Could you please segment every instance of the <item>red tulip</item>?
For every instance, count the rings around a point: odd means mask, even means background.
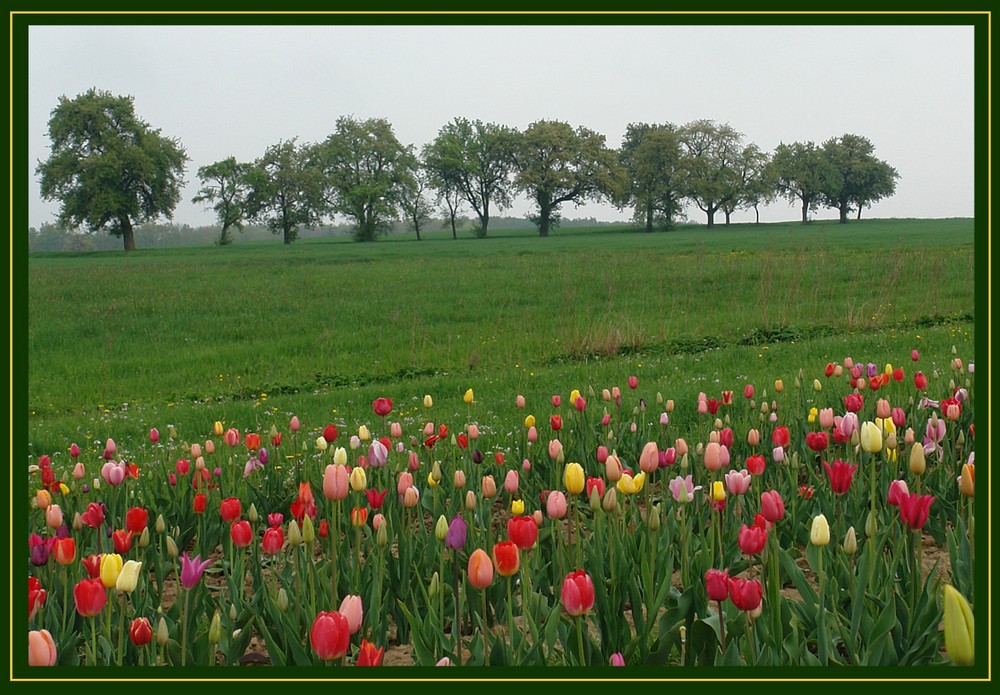
[[[928,385],[928,380],[926,376],[919,370],[914,376],[914,384],[916,389],[921,390],[925,390]]]
[[[232,523],[230,533],[231,539],[234,545],[239,548],[243,548],[249,546],[253,539],[253,533],[249,521],[244,520],[240,521],[236,521]]]
[[[104,504],[89,503],[85,512],[82,514],[81,519],[86,526],[93,528],[98,528],[103,525],[105,519]]]
[[[493,549],[493,561],[498,574],[502,576],[508,577],[516,574],[520,567],[519,546],[510,540],[497,543]],[[531,524],[534,525],[533,519]]]
[[[130,551],[132,544],[132,533],[123,529],[113,531],[112,538],[115,550],[115,552],[121,555],[125,555]]]
[[[207,505],[207,500],[206,495],[202,493],[199,493],[195,495],[193,502],[193,507],[194,513],[199,514],[204,513],[206,509]]]
[[[148,521],[148,511],[141,507],[133,507],[127,511],[125,519],[125,526],[127,530],[134,534],[139,535],[147,527]]]
[[[44,605],[47,595],[46,590],[41,587],[41,582],[37,577],[28,576],[28,600],[29,620],[33,617],[40,608]]]
[[[371,643],[364,639],[362,639],[356,663],[357,666],[381,666],[383,657],[384,647],[377,648]]]
[[[222,501],[220,505],[220,516],[224,522],[233,522],[239,519],[241,515],[241,503],[239,499],[234,497],[230,497]]]
[[[274,555],[280,552],[284,542],[284,533],[280,526],[273,526],[265,530],[262,541],[262,549],[265,554],[270,555]]]
[[[594,604],[595,598],[594,587],[591,577],[581,569],[568,574],[564,580],[561,591],[561,601],[568,614],[574,617],[581,616],[590,611]]]
[[[76,546],[75,539],[69,536],[61,538],[57,538],[54,543],[53,548],[53,553],[57,563],[66,566],[70,565],[75,561],[76,555]]]
[[[832,466],[824,461],[823,465],[830,479],[832,491],[837,494],[843,494],[847,492],[852,482],[853,473],[857,470],[858,466],[839,460],[835,460]]]
[[[900,516],[902,520],[910,529],[915,530],[922,529],[928,518],[930,506],[935,499],[935,497],[928,495],[919,495],[915,493],[910,493],[900,496],[899,501]]]
[[[735,577],[729,579],[729,591],[730,597],[734,605],[741,610],[746,611],[751,611],[755,609],[760,605],[762,597],[762,586],[759,580],[747,580]]]
[[[461,433],[456,436],[456,443],[459,448],[463,449],[467,449],[468,445],[468,438],[466,434]]]
[[[705,574],[705,584],[709,600],[718,601],[723,601],[729,596],[729,579],[728,570],[708,569]]]
[[[828,362],[825,368],[824,373],[826,377],[830,377],[834,374],[835,368],[834,364],[832,362]]]
[[[550,417],[550,428],[554,431],[558,431],[562,429],[562,420],[561,415],[555,414]]]
[[[342,658],[348,650],[350,638],[350,633],[347,619],[337,611],[318,613],[310,631],[310,642],[313,650],[322,660],[334,660]]]
[[[763,527],[755,525],[749,527],[743,524],[738,533],[738,544],[742,552],[752,555],[760,553],[765,546],[767,539],[767,529]]]
[[[761,494],[761,513],[768,522],[774,523],[783,518],[785,511],[783,501],[779,493],[774,490],[770,490]]]
[[[152,638],[152,629],[149,620],[144,617],[140,617],[133,620],[130,625],[129,634],[130,640],[137,646],[143,646],[150,643]]]
[[[772,432],[772,442],[775,447],[788,447],[790,442],[790,432],[787,426],[779,426]]]
[[[847,411],[855,413],[859,412],[863,407],[863,399],[861,395],[856,393],[851,393],[844,397],[845,407]]]
[[[750,384],[746,384],[743,392],[744,398],[748,400],[753,398],[755,393],[754,385]]]
[[[248,433],[245,438],[245,444],[247,449],[252,452],[260,449],[261,443],[261,438],[259,434],[255,433]]]
[[[890,505],[899,506],[903,497],[909,494],[908,486],[905,481],[900,479],[901,480],[895,480],[890,483],[887,500]]]
[[[557,408],[561,405],[561,396],[557,394],[554,394],[551,399],[552,405]]]
[[[100,570],[101,554],[93,554],[88,556],[81,558],[81,564],[83,564],[89,578],[94,579],[100,577]]]
[[[90,617],[98,615],[103,609],[107,602],[107,593],[101,578],[82,580],[75,585],[73,590],[75,603],[77,611],[82,617]]]
[[[367,499],[372,510],[378,510],[382,507],[388,491],[387,489],[380,492],[372,488],[367,488],[365,492]]]
[[[381,417],[385,417],[391,413],[393,406],[392,400],[388,398],[377,398],[373,404],[373,409],[375,413]]]
[[[224,440],[228,446],[233,447],[239,444],[240,440],[240,435],[239,431],[235,428],[229,428],[224,434]]]
[[[328,424],[324,429],[322,433],[323,438],[329,443],[331,443],[337,439],[338,435],[338,430],[336,426],[332,424]]]
[[[893,372],[892,377],[894,381],[898,382],[902,382],[905,377],[904,370],[901,368],[896,368]]]
[[[628,384],[629,388],[635,390],[638,385],[638,381],[636,376],[628,376]]]
[[[806,445],[812,450],[817,453],[825,450],[828,446],[829,442],[828,433],[824,431],[818,432],[810,432],[806,434]]]
[[[181,459],[176,461],[175,465],[175,469],[176,475],[181,476],[187,475],[190,470],[190,461],[186,459]]]
[[[599,477],[587,477],[585,484],[585,492],[588,499],[590,498],[593,490],[596,489],[599,497],[603,499],[606,488],[604,479]]]
[[[529,550],[535,545],[538,535],[538,527],[532,516],[517,516],[510,519],[507,525],[508,537],[520,550]]]
[[[766,467],[766,461],[764,456],[759,454],[747,457],[746,462],[746,468],[751,475],[759,477],[763,474]]]
[[[297,499],[291,505],[291,513],[294,518],[301,521],[305,515],[315,519],[317,511],[312,491],[310,482],[306,481],[299,484],[299,491]]]
[[[719,408],[722,404],[722,400],[711,398],[707,398],[707,404],[708,412],[713,415],[717,414]]]

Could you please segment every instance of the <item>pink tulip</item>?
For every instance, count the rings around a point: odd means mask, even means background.
[[[642,471],[648,474],[652,473],[658,468],[659,462],[659,456],[656,442],[647,442],[642,451],[639,458],[639,466]]]
[[[398,438],[402,437],[402,428],[401,423],[397,422],[390,423],[390,435],[394,438]]]
[[[739,471],[734,470],[728,472],[725,476],[725,480],[726,486],[729,492],[734,495],[741,495],[746,493],[749,489],[751,482],[751,477],[747,470],[744,469]]]
[[[84,464],[81,462],[77,462],[73,470],[73,475],[74,479],[78,480],[82,480],[86,475]]]
[[[619,458],[613,454],[607,457],[605,461],[605,477],[612,483],[616,483],[621,479],[623,472],[623,468]]]
[[[596,456],[598,464],[603,465],[606,461],[609,455],[609,452],[606,446],[602,445],[597,447]]]
[[[323,490],[324,496],[331,500],[341,500],[346,498],[350,489],[349,482],[349,474],[346,466],[330,464],[326,466],[324,473],[323,484]]]
[[[523,395],[518,395],[515,400],[515,404],[517,408],[522,409],[525,407],[525,399]]]
[[[537,429],[534,425],[529,428],[527,435],[527,440],[532,443],[538,441],[538,434]]]
[[[546,511],[549,518],[556,519],[560,519],[564,518],[567,512],[567,501],[565,496],[561,491],[555,490],[549,493],[546,505]]]
[[[824,408],[819,411],[819,423],[821,428],[828,429],[834,427],[834,412],[832,408]]]
[[[70,456],[75,459],[79,457],[81,452],[79,447],[76,443],[72,443],[69,450]]]
[[[470,440],[476,440],[480,435],[478,425],[474,423],[468,425],[467,435]]]
[[[29,631],[28,638],[29,642],[28,649],[28,666],[51,666],[55,665],[57,658],[57,650],[56,645],[51,635],[48,630],[43,629],[39,630]]]
[[[350,634],[352,635],[358,632],[361,627],[363,619],[363,609],[361,596],[356,595],[346,595],[342,601],[338,612],[342,614],[347,620]]]
[[[558,439],[554,439],[549,441],[548,448],[548,453],[551,459],[556,460],[562,452],[563,448],[561,443]]]
[[[513,494],[517,492],[519,485],[519,478],[516,470],[508,470],[504,483],[504,489],[509,494]]]
[[[289,425],[289,429],[293,432],[298,432],[301,426],[300,420],[299,420],[298,416],[293,416],[290,421]]]
[[[695,491],[701,489],[701,486],[695,487],[693,483],[691,474],[684,477],[678,476],[668,482],[668,487],[675,501],[683,503],[688,503],[692,501]]]
[[[669,416],[665,411],[660,414],[659,422],[661,426],[667,426],[669,423]]]
[[[714,472],[720,470],[722,466],[720,455],[721,446],[716,442],[711,442],[705,447],[704,454],[704,464],[707,469]]]

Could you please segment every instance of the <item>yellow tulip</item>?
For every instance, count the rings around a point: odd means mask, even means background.
[[[433,406],[433,400],[430,394],[426,394],[423,399],[423,404],[425,408],[429,408]]]
[[[914,443],[911,449],[909,460],[909,469],[912,475],[922,475],[926,469],[926,464],[925,455],[922,444],[914,442]]]
[[[579,494],[584,490],[585,484],[585,474],[583,468],[579,463],[572,462],[566,465],[564,473],[564,483],[566,490],[572,494]]]
[[[819,379],[814,379],[813,386],[815,391],[819,392],[823,390],[823,385],[820,381]]]
[[[968,666],[973,665],[975,660],[974,645],[974,617],[970,606],[965,598],[952,585],[944,585],[944,638],[947,656],[955,664],[961,666]]]
[[[524,421],[524,425],[526,429],[530,429],[532,427],[536,425],[536,419],[534,415],[529,414]]]
[[[473,389],[469,388],[465,393],[463,397],[463,401],[467,404],[472,404],[474,401],[474,394]]]
[[[293,519],[288,526],[287,541],[290,547],[297,547],[302,544],[303,540],[298,523]]]
[[[830,540],[830,530],[828,522],[826,518],[822,513],[813,518],[810,533],[810,542],[814,545],[820,547],[827,545]]]
[[[436,479],[432,470],[428,475],[427,480],[428,486],[431,488],[437,487],[439,484],[439,479]]]
[[[582,395],[578,389],[575,389],[571,391],[569,398],[569,404],[575,404],[576,400]]]
[[[959,482],[959,489],[961,494],[968,497],[973,497],[975,492],[974,471],[974,465],[969,463],[963,464],[963,465]]]
[[[104,586],[109,589],[116,587],[118,578],[123,568],[123,559],[118,553],[102,554],[100,564],[100,577]]]
[[[779,379],[774,381],[774,388],[777,393],[782,393],[784,389],[784,385],[782,380]]]
[[[726,494],[724,485],[722,481],[714,481],[712,487],[712,499],[717,502],[720,502],[726,499]]]
[[[216,436],[223,436],[224,432],[223,424],[219,421],[215,421],[213,428],[213,434]]]
[[[341,447],[337,447],[334,453],[333,458],[333,463],[336,465],[346,465],[347,461],[347,453],[345,448]]]
[[[351,488],[356,492],[361,492],[365,490],[367,486],[367,481],[365,471],[362,467],[356,466],[351,471],[349,479]]]
[[[636,494],[636,487],[634,478],[627,473],[623,473],[616,484],[617,489],[622,493],[628,495]]]
[[[125,562],[120,571],[116,580],[115,587],[117,591],[125,593],[131,593],[136,589],[142,565],[142,562],[131,560]]]
[[[881,451],[882,447],[882,432],[878,426],[872,422],[867,421],[861,424],[860,437],[861,445],[864,450],[870,453],[877,453]]]
[[[644,487],[646,476],[645,472],[641,472],[633,478],[635,486],[635,492],[637,493],[641,492]]]
[[[814,424],[818,416],[818,409],[815,407],[811,407],[807,419],[809,424]]]
[[[370,432],[366,425],[360,425],[358,432],[358,436],[361,441],[368,441],[371,437]]]
[[[511,510],[512,514],[517,515],[523,515],[525,508],[524,500],[516,499],[512,501],[511,506]]]
[[[321,452],[326,451],[328,447],[328,443],[326,439],[322,435],[316,438],[315,445],[316,450]]]

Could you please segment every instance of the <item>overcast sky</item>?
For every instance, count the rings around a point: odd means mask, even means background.
[[[192,225],[213,224],[213,213],[190,201],[197,191],[197,168],[230,156],[249,162],[282,138],[314,143],[332,133],[337,116],[387,117],[401,143],[420,146],[432,140],[442,125],[459,115],[523,129],[538,119],[558,119],[605,134],[609,147],[619,147],[628,122],[683,124],[699,118],[727,122],[767,152],[782,142],[820,141],[852,132],[872,140],[876,155],[900,171],[896,194],[862,214],[869,217],[944,217],[973,215],[973,28],[945,26],[766,26],[592,26],[380,26],[220,27],[34,26],[29,29],[29,224],[54,220],[59,207],[40,200],[35,165],[49,156],[47,121],[60,96],[74,97],[91,87],[134,96],[137,115],[168,136],[180,139],[190,158],[186,189],[173,221]],[[563,207],[563,216],[614,220],[629,217],[609,205]],[[761,212],[763,221],[798,220],[798,210],[782,200]],[[521,199],[505,214],[524,215],[531,206]],[[687,214],[703,223],[704,214],[692,207]],[[735,221],[752,220],[752,211],[734,216]]]

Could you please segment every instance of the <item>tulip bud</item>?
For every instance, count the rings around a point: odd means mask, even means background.
[[[386,547],[388,543],[387,528],[387,524],[383,522],[378,528],[376,532],[376,543],[378,547]]]
[[[139,539],[138,543],[139,547],[144,548],[148,547],[150,540],[149,530],[148,527],[144,527]]]
[[[870,511],[866,518],[865,529],[866,538],[873,539],[877,532],[877,517],[873,512]]]
[[[918,443],[914,443],[911,448],[909,459],[909,469],[912,474],[918,476],[923,474],[926,469],[926,463],[924,450],[922,445]]]
[[[76,512],[73,519],[72,526],[74,530],[78,531],[82,530],[83,526],[82,516],[80,512]]]
[[[298,524],[294,519],[289,522],[288,529],[287,540],[290,547],[297,547],[301,544],[303,540]]]
[[[649,514],[648,525],[651,531],[657,531],[660,526],[660,509],[659,505],[653,505]]]
[[[453,484],[456,489],[461,489],[465,487],[466,481],[466,477],[464,471],[460,470],[455,470],[453,477]]]
[[[169,632],[165,618],[161,616],[158,622],[156,636],[157,643],[161,647],[165,647],[169,640]]]
[[[210,644],[215,645],[221,641],[222,633],[220,612],[216,610],[209,626],[208,637]]]
[[[289,608],[289,601],[287,593],[284,587],[280,587],[277,596],[276,603],[280,611],[287,612]]]
[[[855,529],[852,525],[847,532],[843,544],[843,549],[848,556],[853,556],[857,551],[857,541]]]
[[[438,519],[435,526],[435,536],[437,540],[443,542],[446,538],[449,526],[447,518],[442,514]]]
[[[432,396],[428,394],[423,397],[423,406],[426,408],[431,408],[433,405],[433,401]]]
[[[302,522],[302,532],[301,536],[304,543],[311,544],[315,539],[315,528],[312,519],[309,515],[304,515]]]
[[[428,591],[428,598],[434,598],[437,596],[439,589],[439,575],[437,571],[435,571],[432,576],[429,586]]]
[[[610,514],[615,512],[618,508],[617,501],[617,489],[611,486],[605,493],[602,503],[602,507],[603,511]]]
[[[159,514],[155,522],[155,531],[158,533],[163,533],[165,530],[165,521],[163,515]]]
[[[810,533],[810,542],[814,545],[820,547],[827,545],[830,540],[830,531],[828,522],[824,514],[820,514],[813,518]]]
[[[167,552],[169,557],[173,559],[178,556],[178,549],[175,541],[171,536],[167,536],[166,543]]]
[[[474,511],[476,507],[476,495],[472,490],[468,490],[466,494],[465,502],[465,506],[468,511]]]

